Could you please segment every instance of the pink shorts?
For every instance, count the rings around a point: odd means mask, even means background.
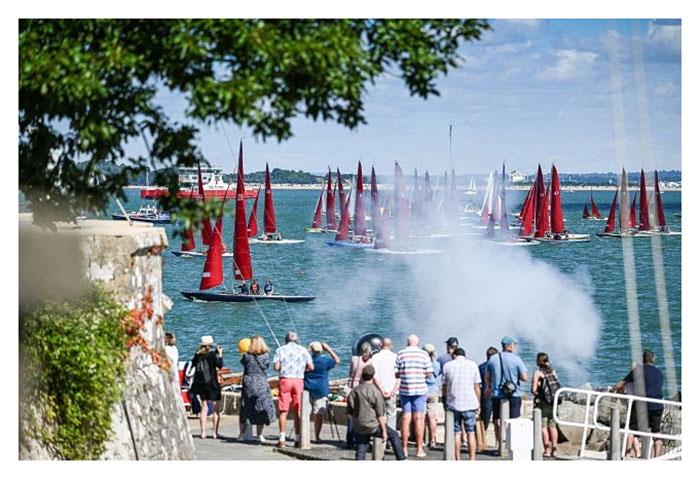
[[[291,406],[297,414],[301,414],[301,400],[304,387],[302,378],[280,378],[279,387],[279,399],[278,406],[280,412],[288,412]]]

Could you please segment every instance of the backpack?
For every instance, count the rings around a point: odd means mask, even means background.
[[[553,369],[548,373],[544,374],[542,384],[542,398],[545,403],[549,404],[553,404],[556,392],[561,386],[559,382],[558,378]]]
[[[211,372],[209,367],[209,363],[206,356],[198,356],[195,367],[194,380],[192,381],[196,384],[211,384]]]

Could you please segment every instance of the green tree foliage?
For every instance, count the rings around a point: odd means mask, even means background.
[[[103,211],[110,197],[122,195],[121,187],[150,163],[152,168],[172,172],[172,166],[191,166],[201,158],[195,139],[199,125],[223,121],[250,128],[257,138],[283,140],[292,136],[291,120],[297,116],[335,122],[353,129],[365,122],[362,99],[367,87],[383,74],[400,76],[412,96],[438,95],[435,79],[457,65],[459,43],[478,39],[489,24],[480,20],[124,20],[104,19],[100,20],[19,20],[19,185],[32,206],[37,224],[50,225],[53,220],[71,220],[80,210]],[[156,97],[159,87],[180,93],[187,99],[186,124],[177,124],[165,114]],[[198,215],[194,202],[177,201],[172,193],[162,206],[193,219]],[[126,157],[125,143],[143,140],[148,144],[149,157]],[[122,159],[126,166],[116,173],[106,171],[97,165]],[[176,178],[171,173],[152,180],[176,190]],[[89,161],[85,169],[75,167],[78,160]]]
[[[25,427],[21,429],[25,438],[30,437],[40,442],[60,459],[96,459],[103,453],[105,441],[110,437],[112,407],[121,397],[126,349],[126,335],[120,322],[129,314],[125,308],[113,300],[109,294],[92,287],[84,297],[70,302],[51,300],[20,311],[20,414]]]

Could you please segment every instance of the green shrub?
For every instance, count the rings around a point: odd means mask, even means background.
[[[25,428],[23,434],[40,442],[57,457],[65,459],[96,459],[102,454],[106,440],[110,438],[112,406],[121,398],[126,352],[126,336],[120,322],[129,312],[102,289],[92,286],[83,297],[69,302],[52,300],[20,310],[20,410]]]

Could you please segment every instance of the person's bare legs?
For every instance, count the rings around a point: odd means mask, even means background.
[[[436,445],[437,439],[437,418],[435,412],[429,412],[428,415],[428,421],[430,440],[430,445],[432,446]]]
[[[542,436],[544,449],[543,456],[546,457],[551,457],[552,450],[552,446],[550,440],[549,428],[546,426],[542,428]]]
[[[476,433],[474,432],[469,432],[468,434],[468,438],[469,460],[472,461],[476,460]]]
[[[408,454],[408,441],[410,433],[410,427],[412,418],[412,414],[409,412],[403,412],[402,416],[401,427],[402,441],[402,445],[404,453],[407,457]]]
[[[263,435],[264,424],[258,424],[257,426],[256,424],[257,436],[259,437]]]
[[[461,460],[461,442],[462,434],[463,433],[459,432],[455,434],[455,460],[457,461]]]
[[[197,399],[200,404],[200,418],[199,416],[200,424],[200,438],[206,438],[206,424],[208,408],[207,405],[207,401],[203,400],[201,396],[197,395]]]
[[[220,416],[219,409],[219,401],[212,401],[212,407],[213,411],[212,413],[213,437],[215,440],[218,436],[218,429]]]
[[[322,427],[323,416],[320,414],[311,414],[311,417],[314,424],[315,440],[320,443],[320,434]]]
[[[415,436],[417,448],[417,452],[416,455],[420,455],[424,454],[424,443],[425,421],[425,412],[414,412],[413,415],[415,431]]]
[[[288,411],[280,411],[279,416],[279,429],[280,437],[284,434],[286,434],[286,425],[287,421]],[[284,442],[283,444],[280,440],[280,446],[284,447]]]
[[[494,430],[496,442],[496,450],[500,452],[500,419],[494,419],[493,422],[494,426]]]
[[[296,443],[298,437],[299,439],[300,437],[300,422],[301,424],[299,410],[295,410],[294,424],[295,440]]]
[[[662,441],[659,439],[655,439],[654,442],[654,457],[658,457],[661,456],[662,450]]]
[[[557,447],[558,441],[558,431],[556,426],[549,426],[549,435],[551,446],[551,454],[553,457],[556,456]]]

